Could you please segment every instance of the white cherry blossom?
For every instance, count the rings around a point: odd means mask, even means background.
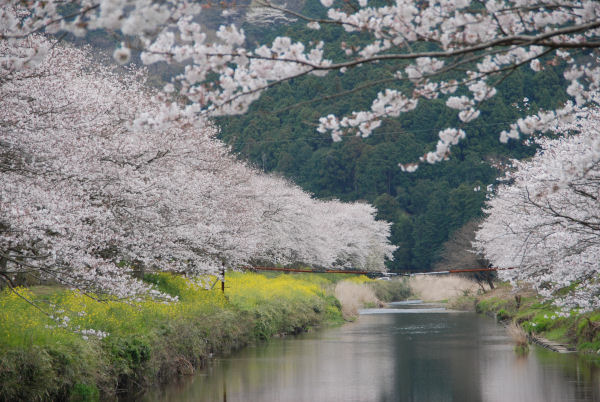
[[[574,53],[583,49],[594,59],[592,50],[600,46],[597,39],[600,32],[600,4],[592,0],[559,1],[555,0],[487,0],[483,5],[466,0],[456,1],[434,0],[418,4],[411,0],[401,0],[379,7],[361,0],[352,8],[332,0],[321,0],[327,18],[299,14],[265,0],[259,6],[290,18],[304,20],[306,29],[316,29],[326,24],[342,26],[347,36],[359,31],[367,39],[361,46],[350,47],[345,40],[339,41],[343,57],[333,61],[325,54],[323,43],[307,44],[288,37],[277,37],[270,43],[249,44],[243,30],[233,25],[224,25],[218,28],[215,35],[208,35],[194,18],[203,12],[200,4],[183,0],[168,0],[158,3],[148,0],[77,0],[72,3],[73,16],[60,15],[61,3],[56,0],[30,3],[17,0],[3,0],[0,15],[0,40],[12,44],[0,61],[0,79],[8,79],[12,73],[38,65],[48,50],[35,41],[29,47],[13,42],[39,32],[53,33],[70,32],[80,36],[90,29],[106,29],[137,37],[144,63],[167,62],[185,64],[185,72],[174,78],[173,87],[189,102],[186,107],[163,107],[152,120],[138,119],[139,124],[176,121],[181,116],[243,114],[267,87],[307,74],[323,75],[330,71],[343,71],[371,63],[397,63],[396,80],[411,82],[403,91],[390,88],[381,90],[368,110],[355,110],[348,116],[335,116],[319,122],[318,131],[331,133],[333,139],[338,140],[349,134],[368,136],[380,125],[379,121],[414,109],[419,102],[465,89],[461,103],[449,99],[447,105],[457,110],[460,120],[467,122],[477,118],[477,112],[465,112],[496,95],[495,84],[514,69],[523,66],[537,72],[545,67],[541,59],[572,64],[564,76],[570,82],[567,92],[573,103],[580,107],[597,104],[600,81],[600,69]],[[502,142],[534,131],[551,129],[554,124],[526,120],[499,134]],[[570,111],[560,108],[552,112],[556,121],[567,119]],[[114,52],[118,61],[127,62],[127,48],[122,46]],[[451,83],[445,81],[444,74],[449,71],[456,73]],[[414,50],[427,41],[430,50]]]

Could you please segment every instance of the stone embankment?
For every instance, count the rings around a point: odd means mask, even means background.
[[[529,341],[538,345],[542,347],[558,353],[575,353],[578,351],[574,348],[568,346],[564,344],[549,340],[540,336],[534,336],[529,336]]]

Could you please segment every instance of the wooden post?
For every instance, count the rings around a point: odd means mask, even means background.
[[[10,283],[9,281],[10,279],[7,273],[6,274],[8,260],[4,256],[0,256],[0,276],[1,274],[3,280],[0,281],[0,290],[2,290],[6,284]]]
[[[221,288],[223,295],[225,292],[225,264],[226,263],[222,262],[221,275]]]

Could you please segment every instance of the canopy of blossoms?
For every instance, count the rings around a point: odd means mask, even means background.
[[[514,163],[514,170],[506,175],[507,183],[499,187],[496,194],[486,203],[488,215],[477,234],[476,246],[494,265],[502,268],[517,267],[513,270],[501,271],[499,276],[514,282],[522,281],[533,283],[542,294],[549,296],[558,289],[575,284],[574,291],[561,298],[557,302],[571,308],[576,307],[591,309],[600,307],[600,182],[600,132],[597,125],[600,120],[599,110],[580,110],[571,123],[562,123],[559,128],[561,137],[554,139],[542,139],[538,141],[541,148],[533,159]]]
[[[264,175],[236,160],[222,143],[214,138],[216,130],[207,119],[181,117],[161,127],[139,126],[132,123],[138,115],[158,115],[164,104],[143,85],[144,73],[137,70],[112,69],[92,63],[85,50],[58,46],[48,50],[39,63],[13,72],[0,85],[0,275],[8,283],[17,274],[24,273],[82,288],[105,291],[124,296],[146,291],[145,285],[132,277],[130,268],[142,266],[148,269],[171,270],[192,274],[216,273],[222,266],[237,267],[259,261],[282,264],[303,263],[325,267],[353,267],[380,271],[395,248],[388,243],[389,223],[375,220],[375,209],[365,204],[345,204],[338,201],[319,201],[284,179]],[[0,41],[0,54],[9,54],[20,46],[25,49],[49,47],[47,40],[37,34],[18,41]]]

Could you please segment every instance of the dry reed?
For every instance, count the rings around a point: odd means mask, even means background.
[[[413,295],[424,301],[438,301],[447,300],[455,297],[464,295],[466,293],[474,294],[478,291],[479,287],[476,282],[463,277],[446,275],[447,276],[415,276],[410,278],[409,282]]]
[[[358,314],[358,310],[366,306],[375,306],[379,304],[379,301],[376,297],[374,292],[367,284],[363,283],[360,284],[349,281],[341,281],[336,284],[335,293],[336,298],[340,301],[342,308],[342,314],[345,320],[350,320],[355,319]]]
[[[509,335],[515,343],[517,347],[523,347],[527,346],[528,342],[527,334],[523,328],[515,322],[511,322],[507,327],[507,331]]]

